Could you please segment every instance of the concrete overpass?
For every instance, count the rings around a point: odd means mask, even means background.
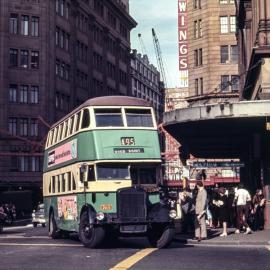
[[[175,138],[181,143],[182,147],[181,151],[184,158],[191,154],[198,158],[239,158],[246,165],[240,171],[240,179],[253,194],[257,188],[263,187],[267,201],[265,209],[265,228],[270,229],[270,100],[263,100],[261,101],[248,101],[233,103],[210,104],[171,111],[164,114],[164,128]],[[266,126],[269,122],[269,127]]]
[[[270,185],[270,130],[265,129],[268,121],[270,122],[270,101],[266,100],[261,101],[246,101],[234,103],[227,103],[200,105],[200,106],[174,110],[164,114],[164,128],[175,138],[181,143],[183,147],[182,151],[183,155],[189,153],[198,158],[238,158],[245,163],[245,167],[241,169],[241,181],[245,182],[249,189],[254,190],[261,186],[262,180],[265,185]]]

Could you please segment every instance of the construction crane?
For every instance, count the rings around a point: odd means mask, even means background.
[[[143,55],[147,55],[146,47],[145,47],[142,37],[142,36],[139,32],[138,37],[140,43],[141,49],[141,51]]]
[[[153,40],[156,56],[159,69],[160,73],[161,73],[161,77],[164,83],[165,89],[167,85],[167,84],[165,71],[163,63],[161,50],[159,42],[156,34],[154,28],[152,28],[152,34]]]

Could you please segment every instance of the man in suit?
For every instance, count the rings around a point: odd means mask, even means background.
[[[199,241],[200,241],[207,238],[206,222],[206,218],[207,198],[207,193],[205,189],[204,188],[203,183],[202,181],[198,181],[197,184],[198,189],[198,193],[196,198],[195,211],[196,216],[195,219],[195,239]]]

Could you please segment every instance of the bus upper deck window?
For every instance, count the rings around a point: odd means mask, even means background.
[[[77,115],[76,120],[76,124],[75,131],[78,131],[80,126],[81,112],[79,112],[75,115]]]
[[[122,116],[121,109],[95,109],[95,113],[96,125],[98,127],[119,127],[123,126],[123,121]]]
[[[70,127],[69,134],[70,136],[73,132],[74,122],[74,116],[72,116],[70,120]]]
[[[125,112],[126,112],[127,124],[130,127],[153,127],[154,125],[153,126],[152,114],[150,109],[126,109]]]
[[[90,118],[89,111],[88,109],[84,109],[83,111],[82,122],[81,126],[82,130],[84,128],[88,128],[90,124]]]

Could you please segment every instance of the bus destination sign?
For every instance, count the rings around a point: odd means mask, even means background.
[[[131,154],[144,153],[144,148],[115,148],[113,149],[114,153],[115,154]]]

